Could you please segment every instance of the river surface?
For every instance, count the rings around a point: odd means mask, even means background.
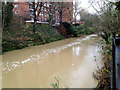
[[[99,52],[100,48],[98,43],[100,39],[100,38],[93,34],[88,36],[83,36],[79,38],[71,38],[59,41],[58,41],[43,45],[30,47],[24,49],[12,51],[7,53],[3,54],[2,59],[3,64],[2,73],[2,87],[5,88],[52,88],[51,83],[55,83],[56,81],[54,77],[59,77],[60,81],[60,86],[61,88],[65,87],[74,88],[95,88],[97,84],[97,81],[93,78],[93,74],[97,69],[96,63],[100,65],[98,66],[103,66],[102,58],[101,54]],[[94,62],[96,58],[97,62]]]

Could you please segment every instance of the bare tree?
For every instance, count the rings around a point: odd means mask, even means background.
[[[80,17],[81,21],[85,21],[85,20],[87,17],[87,11],[86,13],[85,9],[81,9],[78,13]]]
[[[34,18],[34,22],[36,25],[37,19],[38,17],[45,2],[39,2],[39,0],[36,4],[35,2],[36,1],[32,2],[32,7],[34,14],[33,12]]]
[[[60,18],[59,16],[60,20],[60,26],[62,23],[62,19],[65,12],[67,10],[71,7],[70,4],[71,3],[65,2],[56,2],[55,5],[57,11],[58,11]]]
[[[68,5],[69,5],[69,9],[68,7],[67,9],[63,14],[66,19],[66,21],[67,19],[70,24],[74,23],[73,22],[73,7],[70,7],[71,6],[73,6],[73,3],[69,3]]]
[[[35,34],[35,26],[37,22],[38,17],[45,2],[41,2],[38,0],[36,3],[35,0],[29,4],[32,5],[33,13],[34,20],[33,31]]]
[[[109,43],[108,39],[113,32],[117,32],[120,31],[119,20],[118,16],[119,17],[118,11],[115,10],[115,5],[114,5],[110,2],[107,0],[93,0],[95,1],[91,3],[92,7],[96,10],[97,14],[96,12],[97,17],[95,18],[96,22],[95,24],[94,22],[94,25],[96,29],[97,30],[101,33],[100,34],[103,38],[104,39],[105,39],[107,43]]]
[[[47,10],[49,17],[49,25],[51,26],[53,23],[55,16],[55,2],[49,2],[50,6],[49,5],[49,9],[47,9]]]
[[[74,21],[76,25],[77,17],[81,9],[80,6],[81,2],[77,2],[76,0],[75,1],[73,5],[73,9]]]

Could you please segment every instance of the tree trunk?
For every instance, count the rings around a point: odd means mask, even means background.
[[[109,44],[108,38],[110,37],[110,33],[104,32],[105,35],[101,34],[102,38],[106,41],[107,44]]]
[[[76,15],[75,17],[75,25],[76,23]]]
[[[62,25],[62,12],[60,12],[60,25]]]
[[[33,13],[34,17],[33,30],[34,35],[36,30],[35,29],[35,28],[37,20],[36,19],[36,13],[35,6],[35,2],[33,2],[33,6],[34,14]]]
[[[52,26],[52,15],[49,15],[49,25]]]

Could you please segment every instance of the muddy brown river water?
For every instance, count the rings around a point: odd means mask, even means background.
[[[98,42],[100,38],[93,34],[88,36],[83,36],[79,38],[71,38],[43,45],[30,47],[24,49],[18,50],[13,51],[5,53],[2,57],[3,66],[2,71],[3,69],[2,76],[2,87],[5,88],[49,88],[53,87],[50,84],[55,82],[54,76],[59,77],[60,81],[60,87],[79,88],[95,88],[97,84],[97,81],[93,78],[93,74],[97,69],[97,68],[94,55],[95,57],[96,55],[97,64],[99,64],[99,66],[103,66],[102,58],[101,54],[99,52],[100,48]]]

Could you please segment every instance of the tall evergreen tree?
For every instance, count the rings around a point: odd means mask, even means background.
[[[13,18],[13,3],[11,2],[4,3],[3,1],[2,7],[2,11],[3,23],[3,28],[8,27],[9,27],[11,19]]]

